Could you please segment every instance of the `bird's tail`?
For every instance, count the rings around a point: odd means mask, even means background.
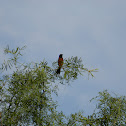
[[[61,74],[60,73],[61,68],[59,67],[56,72],[57,74]]]

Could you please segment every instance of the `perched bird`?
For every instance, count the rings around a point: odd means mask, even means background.
[[[56,72],[58,74],[60,74],[60,71],[63,64],[63,54],[60,54],[58,60],[58,66],[59,66]]]

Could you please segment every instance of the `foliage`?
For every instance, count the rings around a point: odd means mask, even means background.
[[[68,119],[68,121],[67,126],[125,126],[126,124],[126,97],[124,96],[117,96],[116,93],[113,97],[107,90],[102,91],[104,92],[99,92],[99,96],[97,96],[90,101],[95,100],[99,101],[98,102],[98,105],[97,103],[96,108],[93,114],[88,116],[89,117],[84,117],[83,113],[80,112],[73,114],[72,113]]]
[[[26,125],[26,126],[30,125],[55,126],[112,126],[110,125],[117,126],[122,126],[126,125],[126,96],[119,96],[115,95],[113,96],[106,90],[102,92],[99,92],[99,96],[97,96],[90,101],[97,100],[97,105],[95,110],[93,114],[87,117],[86,118],[82,112],[75,113],[67,117],[62,112],[58,112],[57,109],[58,103],[52,99],[52,93],[57,95],[58,85],[61,84],[70,84],[70,82],[76,80],[80,74],[81,75],[86,72],[93,77],[95,76],[91,72],[97,72],[97,69],[89,70],[85,68],[82,62],[82,59],[77,57],[72,57],[64,60],[64,62],[60,76],[55,73],[58,67],[57,61],[53,63],[51,68],[45,60],[39,63],[35,63],[23,64],[18,61],[20,55],[22,56],[21,52],[25,47],[9,50],[9,46],[5,49],[5,53],[10,55],[11,57],[1,65],[1,72],[2,72],[0,80],[0,107],[2,114],[2,120],[3,124],[7,126],[10,125],[14,126],[21,125]],[[4,71],[9,69],[7,68],[13,68],[12,74],[9,73],[4,75]]]
[[[114,96],[113,96],[105,90],[106,91],[100,92],[99,91],[99,96],[96,97],[91,100],[95,100],[94,99],[98,101],[98,105],[96,106],[96,110],[93,114],[92,116],[94,120],[95,125],[99,125],[98,124],[102,126],[112,126],[110,125],[117,126],[125,126],[126,124],[126,97],[124,96],[119,96],[115,94]]]
[[[57,94],[57,87],[53,85],[56,84],[59,80],[59,83],[64,84],[74,80],[77,79],[78,75],[79,75],[86,71],[88,72],[88,69],[83,67],[82,60],[77,57],[72,57],[64,60],[63,70],[61,75],[57,75],[56,72],[57,67],[57,62],[54,62],[52,68],[47,65],[49,64],[45,61],[43,61],[39,63],[35,63],[23,64],[18,61],[20,55],[21,56],[22,56],[21,51],[26,47],[24,47],[11,50],[10,51],[9,46],[5,49],[5,54],[9,54],[11,57],[1,65],[1,72],[3,72],[9,68],[13,68],[14,70],[12,74],[5,75],[1,77],[0,92],[1,100],[1,104],[0,108],[2,109],[2,120],[5,125],[30,125],[31,123],[34,125],[65,125],[64,119],[65,120],[66,119],[65,115],[61,112],[56,112],[57,102],[54,102],[51,96],[53,92],[54,93]]]

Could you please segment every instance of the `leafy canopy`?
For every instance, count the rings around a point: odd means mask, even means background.
[[[11,50],[10,50],[9,46],[4,50],[5,54],[9,54],[11,57],[1,65],[1,70],[2,74],[9,68],[14,70],[11,74],[7,74],[2,76],[1,79],[0,87],[1,105],[0,107],[2,111],[2,120],[3,124],[8,125],[31,125],[29,124],[38,125],[61,125],[66,124],[62,122],[64,122],[65,116],[62,112],[57,112],[56,108],[57,106],[57,102],[53,101],[52,96],[51,98],[52,93],[53,93],[57,94],[58,84],[69,84],[71,80],[72,81],[77,79],[79,75],[82,75],[82,73],[87,72],[93,77],[92,71],[93,72],[97,71],[97,69],[91,70],[86,69],[88,68],[84,68],[81,58],[76,57],[72,57],[67,59],[64,59],[64,63],[61,75],[57,75],[56,72],[57,67],[58,69],[57,62],[53,62],[52,67],[48,66],[48,65],[47,61],[43,61],[39,63],[26,63],[24,64],[19,62],[19,57],[22,56],[21,52],[25,47],[25,46],[21,48],[19,47],[15,49]]]
[[[3,62],[0,69],[1,70],[0,87],[0,109],[1,125],[10,125],[14,126],[21,125],[30,125],[55,126],[113,126],[126,126],[126,96],[121,96],[115,95],[113,96],[106,90],[102,92],[99,92],[99,95],[92,99],[97,101],[96,109],[93,114],[87,117],[86,118],[82,112],[74,113],[67,117],[62,112],[58,112],[57,109],[58,103],[52,99],[52,93],[57,95],[58,85],[61,84],[70,84],[70,82],[76,80],[80,74],[81,75],[86,72],[93,77],[95,76],[91,72],[97,72],[97,69],[89,70],[85,68],[82,62],[81,58],[76,57],[72,57],[64,60],[64,64],[60,75],[55,74],[58,67],[57,61],[52,63],[52,67],[48,66],[47,61],[43,61],[39,63],[26,63],[24,64],[19,62],[19,57],[22,56],[21,52],[25,47],[10,50],[9,46],[4,50],[5,54],[9,54],[11,56],[8,60]],[[13,70],[11,73],[5,74],[4,72],[9,68]]]

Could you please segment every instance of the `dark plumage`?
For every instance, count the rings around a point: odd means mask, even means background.
[[[60,74],[61,68],[63,64],[63,54],[60,54],[58,60],[58,64],[59,66],[56,72],[58,74]]]

